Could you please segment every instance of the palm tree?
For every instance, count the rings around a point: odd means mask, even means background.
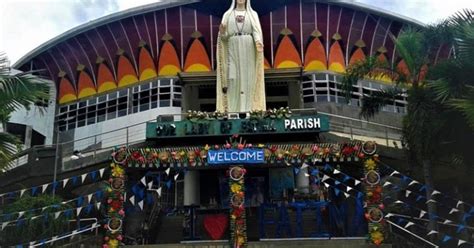
[[[343,80],[343,90],[348,100],[353,86],[362,78],[390,77],[395,84],[393,89],[377,92],[362,98],[361,117],[370,118],[377,114],[384,105],[392,104],[396,98],[403,95],[407,96],[407,113],[403,119],[403,135],[410,151],[423,168],[424,179],[427,187],[426,196],[428,200],[432,199],[433,184],[432,173],[432,165],[435,158],[439,157],[439,147],[445,142],[448,135],[446,128],[448,124],[459,125],[459,121],[470,124],[474,128],[474,91],[472,80],[474,73],[474,12],[466,10],[439,24],[418,29],[408,29],[402,32],[397,38],[392,37],[399,55],[405,63],[406,67],[392,67],[387,63],[374,57],[370,57],[351,66],[347,71]],[[454,56],[436,65],[430,64],[430,58],[434,58],[437,51],[442,44],[454,47]],[[436,205],[429,200],[428,211],[433,217],[436,212]],[[431,217],[428,228],[432,230],[436,229],[436,220]],[[458,118],[461,111],[466,118],[461,120]],[[459,133],[461,129],[453,131]]]
[[[37,76],[33,75],[34,71],[30,72],[25,72],[13,73],[9,65],[9,61],[4,53],[0,53],[0,125],[0,169],[8,164],[19,149],[21,144],[18,138],[6,132],[6,123],[8,122],[11,113],[21,108],[29,109],[30,105],[39,102],[48,101],[49,97],[49,87],[45,81]]]

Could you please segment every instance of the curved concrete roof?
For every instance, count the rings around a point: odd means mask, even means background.
[[[69,30],[56,37],[52,38],[20,58],[12,67],[14,68],[18,68],[36,56],[65,40],[69,39],[69,38],[99,26],[132,16],[146,13],[162,9],[169,8],[201,2],[211,1],[213,0],[164,0],[167,2],[159,2],[141,6],[118,12],[108,15],[80,25]],[[351,0],[330,0],[326,1],[316,0],[303,0],[303,2],[319,2],[343,6],[361,11],[372,13],[384,17],[419,26],[423,26],[424,24],[414,19],[410,18],[388,11],[361,3],[357,3]],[[293,2],[290,0],[283,0],[283,2]]]

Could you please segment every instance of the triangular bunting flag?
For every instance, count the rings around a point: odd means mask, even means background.
[[[34,196],[35,195],[38,188],[36,187],[32,187],[31,189],[32,191],[31,195]]]
[[[459,233],[463,231],[461,230],[464,230],[466,226],[462,224],[459,224],[456,232]]]
[[[456,207],[457,208],[459,208],[460,205],[464,203],[463,201],[458,201]]]
[[[361,181],[356,179],[355,180],[355,186],[356,186],[361,183]]]
[[[346,182],[351,178],[347,175],[345,175],[342,181],[345,182]]]
[[[452,237],[448,235],[445,235],[442,241],[444,243],[452,239]]]
[[[84,174],[82,174],[81,177],[81,183],[84,183],[85,179],[86,178],[88,174],[86,173]]]
[[[19,213],[18,211],[18,215],[17,219],[19,219],[24,215],[25,211],[20,211]]]
[[[391,185],[392,185],[392,183],[388,181],[384,183],[383,186],[384,187]]]
[[[353,189],[349,186],[347,186],[347,190],[346,191],[348,192]]]
[[[455,208],[452,208],[449,213],[451,216],[452,213],[459,212],[459,210]]]
[[[385,218],[389,218],[393,216],[394,215],[390,213],[386,215],[385,214]]]
[[[300,169],[304,169],[308,167],[309,165],[307,163],[303,163]]]
[[[23,189],[21,190],[20,191],[20,199],[24,193],[26,190],[27,189]]]
[[[458,247],[462,245],[463,244],[468,243],[465,241],[460,239],[458,242]]]
[[[425,197],[418,195],[420,196],[417,196],[416,202],[417,202],[424,198]]]
[[[311,175],[313,176],[317,176],[319,174],[319,170],[318,169],[314,169],[313,171],[312,169]]]
[[[400,174],[398,171],[394,170],[390,175],[390,177],[394,176],[395,175]]]
[[[325,172],[326,171],[331,169],[331,166],[328,164],[327,163],[324,167]]]
[[[62,180],[62,187],[65,188],[69,180],[69,178],[65,178],[67,179]]]
[[[159,197],[161,197],[162,189],[161,187],[156,190],[156,191]]]
[[[425,214],[426,214],[428,213],[423,210],[421,210],[420,213],[419,218],[423,218]]]
[[[414,180],[410,182],[408,186],[414,185],[415,184],[419,184],[419,182],[415,180]]]
[[[340,190],[336,188],[334,188],[335,191],[335,195],[338,196],[340,192]]]
[[[406,190],[405,195],[405,196],[407,199],[412,192],[410,190]]]
[[[322,179],[322,182],[324,182],[330,178],[326,175],[324,175]]]
[[[399,200],[398,200],[393,203],[397,204],[404,204],[404,202]]]
[[[326,183],[324,183],[325,186],[328,190],[330,187],[330,185]]]
[[[58,236],[54,236],[51,238],[51,242],[52,240],[53,242],[57,240],[58,240]]]
[[[294,173],[297,174],[299,174],[300,170],[300,169],[295,167],[294,169]]]
[[[349,194],[345,192],[344,193],[345,197],[348,198],[349,198],[350,194]]]
[[[48,184],[44,184],[43,186],[42,184],[42,192],[43,194],[46,190],[48,186]]]
[[[170,180],[166,182],[166,187],[167,185],[168,189],[170,189],[172,185],[172,181]]]
[[[140,181],[144,186],[147,186],[146,180],[146,176],[143,176]]]
[[[335,180],[335,185],[339,185],[341,183],[337,180]]]
[[[406,229],[411,226],[415,224],[412,222],[408,222],[405,226],[404,228]]]
[[[148,189],[152,189],[153,185],[153,180],[151,180],[148,184]]]
[[[105,168],[103,168],[99,170],[100,179],[101,177],[102,179],[105,169]]]
[[[174,176],[174,180],[176,181],[178,179],[179,175],[179,173],[176,173]]]
[[[43,207],[41,212],[43,212],[49,207],[47,206],[45,207]]]
[[[80,214],[82,210],[83,207],[79,207],[77,208],[76,209],[76,216],[80,216]]]
[[[138,204],[141,210],[143,210],[143,201],[142,199],[139,203],[138,201]]]
[[[97,202],[96,205],[97,210],[99,210],[101,205],[101,202]]]
[[[310,175],[308,173],[304,173],[305,177],[309,177]]]
[[[61,212],[60,210],[59,212],[55,212],[54,215],[55,220],[56,219],[60,216]]]
[[[37,241],[32,241],[28,243],[30,244],[28,245],[32,246],[37,243],[35,242]]]
[[[435,234],[438,234],[440,232],[434,230],[430,231],[427,235],[428,236]]]
[[[432,203],[436,203],[436,201],[432,199],[429,200],[425,203],[427,204]]]
[[[170,168],[167,168],[165,171],[165,172],[168,176],[170,172]]]
[[[87,203],[89,204],[91,201],[93,194],[89,194],[88,196],[87,194]]]
[[[335,169],[333,170],[333,174],[338,174],[341,172],[339,170]]]
[[[430,194],[433,196],[437,194],[441,194],[442,193],[436,190],[435,190]]]
[[[452,221],[447,219],[442,223],[445,224],[450,224],[454,222]]]
[[[131,196],[129,199],[129,201],[133,204],[131,205],[135,205],[135,196]]]
[[[420,188],[418,191],[421,192],[426,190],[426,186],[424,185],[421,187]]]
[[[2,228],[2,232],[5,228],[10,222],[3,222],[2,225],[1,230]]]

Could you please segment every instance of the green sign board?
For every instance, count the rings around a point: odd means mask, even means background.
[[[207,136],[214,136],[238,134],[266,134],[271,133],[314,132],[329,132],[329,120],[327,116],[323,115],[313,115],[311,116],[294,116],[287,118],[273,118],[251,119],[235,119],[219,120],[215,119],[209,120],[205,119],[199,120],[186,120],[170,122],[150,123],[147,124],[147,131],[146,135],[147,139],[163,138],[168,137],[184,137]]]

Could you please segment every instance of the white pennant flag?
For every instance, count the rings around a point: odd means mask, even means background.
[[[131,205],[135,205],[135,196],[133,196],[129,198],[129,201],[133,204]]]
[[[42,212],[43,212],[49,207],[47,206],[42,208]]]
[[[67,184],[70,179],[71,178],[67,178],[62,181],[63,183],[63,188],[65,188]]]
[[[406,190],[405,195],[405,196],[407,199],[412,192],[410,190]]]
[[[86,173],[84,174],[82,174],[81,177],[81,183],[84,183],[85,179],[86,178],[88,174]]]
[[[393,216],[394,215],[390,213],[386,215],[385,218],[389,218]]]
[[[100,179],[101,177],[102,179],[105,169],[105,168],[103,168],[99,170]]]
[[[101,205],[101,202],[97,202],[96,205],[97,210],[99,210]]]
[[[411,226],[415,224],[412,222],[408,222],[405,226],[404,228],[406,229]]]
[[[310,175],[308,173],[304,173],[305,177],[309,177]]]
[[[32,246],[37,243],[35,242],[37,241],[32,241],[28,243],[30,244],[28,245]]]
[[[450,212],[448,213],[451,214],[457,212],[459,212],[459,210],[455,208],[452,208]]]
[[[405,202],[403,202],[399,200],[398,200],[393,203],[398,204],[403,204]]]
[[[22,196],[26,190],[27,189],[22,189],[20,192],[20,199]]]
[[[326,175],[324,175],[322,179],[322,182],[324,182],[328,179],[330,178]]]
[[[78,230],[73,230],[75,231],[72,231],[71,235],[72,233],[72,237],[73,236],[77,234],[78,232]]]
[[[4,228],[11,222],[3,222],[2,225],[2,230],[4,230]]]
[[[179,176],[179,173],[178,173],[174,175],[174,180],[176,181]]]
[[[429,200],[425,203],[427,204],[432,203],[436,203],[436,201],[432,199]]]
[[[138,203],[138,204],[141,210],[143,210],[143,200],[139,202]]]
[[[415,180],[414,180],[410,182],[408,186],[410,186],[414,184],[419,184],[419,182]]]
[[[38,218],[43,215],[37,215],[39,216],[35,216],[31,217],[31,220],[33,220]]]
[[[93,196],[93,194],[89,194],[88,196],[87,194],[87,199],[88,199],[87,203],[89,204],[90,203]]]
[[[333,174],[338,174],[341,172],[339,170],[335,169],[333,170]]]
[[[148,184],[148,189],[152,189],[153,185],[153,181],[150,181]]]
[[[25,212],[23,211],[19,212],[18,211],[18,215],[17,219],[19,219],[23,216]]]
[[[425,214],[426,214],[428,213],[422,210],[420,212],[419,218],[423,218]]]
[[[398,171],[394,170],[390,175],[390,177],[394,176],[395,175],[400,174]]]
[[[440,232],[433,230],[431,231],[426,235],[429,236],[433,234],[437,234]]]
[[[348,198],[349,198],[350,194],[349,194],[345,192],[344,193],[345,197]]]
[[[170,168],[167,168],[165,171],[168,176],[170,172]]]
[[[431,195],[432,195],[432,196],[437,194],[441,194],[442,193],[436,190],[434,190]]]
[[[325,186],[328,190],[330,187],[330,185],[326,183],[324,183]]]
[[[383,186],[384,187],[391,185],[392,185],[392,183],[388,181],[384,183]]]
[[[54,215],[55,220],[56,219],[60,216],[61,212],[60,210],[59,212],[55,212]]]
[[[83,207],[78,207],[76,210],[76,216],[78,216],[78,218],[81,212]]]
[[[156,191],[159,197],[161,197],[162,191],[162,187],[161,187],[156,190]]]
[[[309,165],[305,163],[304,162],[300,169],[304,169],[308,167]]]
[[[144,186],[147,186],[146,181],[146,176],[143,176],[140,181]]]
[[[349,186],[347,186],[347,192],[348,192],[353,189]]]
[[[361,181],[356,179],[355,180],[355,186],[356,186],[361,183]]]
[[[446,219],[443,223],[444,224],[449,224],[454,223],[450,220]]]
[[[48,184],[44,184],[43,186],[42,184],[42,192],[43,194],[46,190],[48,186]]]
[[[58,236],[54,236],[54,238],[53,236],[51,240],[53,241],[53,242],[57,240],[58,240]]]
[[[468,243],[465,241],[460,239],[458,242],[458,246],[460,246],[465,243]]]
[[[461,201],[458,201],[456,207],[457,208],[459,208],[459,205],[463,204],[465,202]]]

